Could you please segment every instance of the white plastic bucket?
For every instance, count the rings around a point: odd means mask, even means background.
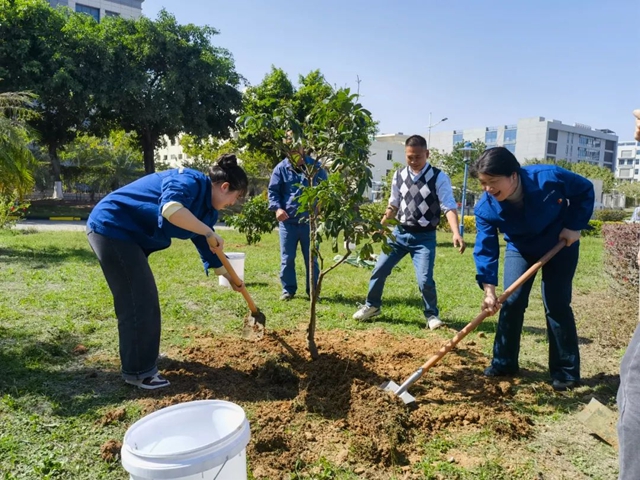
[[[245,253],[235,252],[230,252],[225,254],[228,258],[231,265],[235,272],[242,281],[244,281],[244,269]],[[219,285],[226,287],[231,288],[229,281],[223,276],[219,276]]]
[[[242,408],[233,403],[219,400],[203,400],[183,403],[159,410],[137,421],[126,432],[121,451],[122,465],[129,474],[131,480],[162,480],[166,479],[183,480],[247,480],[247,475],[245,450],[250,438],[250,427]]]

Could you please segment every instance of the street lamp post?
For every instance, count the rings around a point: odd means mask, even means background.
[[[468,175],[468,168],[471,157],[471,153],[473,150],[471,142],[466,142],[464,147],[461,149],[463,153],[464,157],[464,173],[462,193],[461,215],[460,228],[460,234],[463,238],[464,234],[464,221],[466,202],[467,179]]]
[[[427,145],[429,149],[431,146],[430,142],[430,138],[431,128],[436,126],[448,120],[448,118],[447,117],[443,118],[439,121],[434,124],[431,124],[431,120],[432,114],[430,111],[429,116],[428,134],[428,138]]]

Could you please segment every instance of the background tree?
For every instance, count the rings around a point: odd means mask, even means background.
[[[308,330],[308,345],[312,358],[317,358],[318,352],[315,342],[316,308],[319,292],[326,275],[344,262],[351,255],[350,243],[358,244],[360,257],[369,257],[373,251],[373,243],[383,241],[390,230],[382,226],[378,214],[369,215],[370,211],[362,207],[367,200],[364,195],[372,180],[372,174],[368,160],[370,144],[377,128],[369,113],[359,102],[358,96],[345,87],[335,90],[328,85],[329,96],[317,103],[303,119],[299,118],[295,102],[281,107],[274,112],[242,117],[238,123],[251,132],[260,132],[271,150],[279,153],[277,158],[298,158],[300,150],[311,151],[317,163],[306,165],[303,170],[310,186],[320,167],[328,171],[328,179],[316,186],[303,187],[300,197],[300,211],[309,214],[311,245],[309,272],[313,272],[313,265],[316,259],[320,262],[320,273],[317,283],[312,278],[310,297],[310,318]],[[338,252],[341,236],[346,242],[346,252],[335,262],[325,262],[318,245],[324,240],[331,242],[333,252]],[[284,142],[287,132],[293,132],[288,142]]]
[[[603,181],[603,193],[608,193],[615,188],[615,177],[613,173],[610,169],[596,165],[593,165],[586,162],[570,162],[566,160],[527,159],[524,164],[553,164],[590,179],[599,179]]]
[[[0,94],[0,196],[21,196],[30,190],[33,185],[33,178],[31,171],[35,166],[35,159],[28,146],[31,136],[26,124],[26,119],[32,114],[28,108],[33,102],[33,96],[26,93],[9,93]]]
[[[38,96],[33,109],[39,114],[28,121],[37,132],[41,142],[47,149],[52,168],[53,178],[58,184],[57,194],[61,196],[59,149],[74,138],[78,132],[99,126],[95,105],[96,93],[101,91],[104,79],[104,49],[98,34],[99,24],[89,15],[71,13],[67,10],[50,8],[47,2],[40,0],[0,0],[0,75],[5,81],[0,84],[1,91],[29,90]]]
[[[224,141],[213,138],[202,139],[191,135],[183,135],[180,140],[180,144],[185,154],[193,159],[182,163],[186,167],[206,171],[221,154],[232,153],[236,155],[249,176],[256,177],[268,177],[271,171],[270,163],[266,155],[259,151],[254,151],[240,147],[237,140],[231,139]]]
[[[232,56],[228,51],[212,45],[211,38],[219,32],[209,26],[179,25],[174,16],[162,9],[155,21],[143,17],[135,21],[118,18],[104,24],[103,41],[108,50],[110,68],[109,81],[111,95],[103,107],[104,114],[115,120],[124,131],[135,132],[142,149],[146,174],[155,171],[154,150],[159,146],[164,135],[173,138],[184,132],[203,138],[211,136],[221,139],[228,138],[241,105],[241,94],[238,89],[242,79],[236,71]]]
[[[443,170],[451,179],[454,194],[457,200],[461,201],[464,178],[464,153],[462,150],[464,143],[460,142],[453,147],[453,152],[446,154],[442,153],[435,149],[430,151],[430,156],[429,160],[431,164]],[[486,149],[486,144],[478,139],[470,144],[474,150],[471,154],[471,162],[475,161]],[[478,183],[469,177],[467,184],[467,192],[476,195],[482,192]]]
[[[242,115],[247,118],[273,114],[273,112],[286,106],[290,110],[292,117],[300,124],[305,122],[305,118],[313,111],[317,104],[323,101],[332,95],[333,89],[326,81],[322,73],[318,70],[313,71],[305,76],[300,75],[298,79],[298,88],[294,87],[284,71],[273,66],[271,72],[267,74],[259,85],[248,88],[243,98]],[[244,125],[239,128],[238,144],[252,154],[257,154],[268,162],[267,167],[270,172],[281,159],[282,151],[272,145],[271,140],[266,132],[253,128],[249,125]]]
[[[91,193],[91,201],[94,201],[94,195],[99,192],[109,192],[117,189],[144,175],[142,154],[132,142],[131,135],[121,131],[114,131],[106,138],[100,138],[84,134],[77,137],[61,154],[63,177],[69,188]]]
[[[623,194],[628,198],[633,199],[636,207],[640,198],[640,182],[632,181],[630,182],[625,182],[618,185],[615,189],[619,192]]]

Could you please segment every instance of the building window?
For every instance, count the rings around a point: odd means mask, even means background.
[[[167,161],[168,159],[168,155],[163,155],[163,161]]]
[[[497,131],[493,130],[495,131],[487,131],[485,134],[485,143],[487,148],[490,148],[496,146],[497,142]]]
[[[511,153],[515,154],[515,144],[506,144],[503,146],[511,152]]]
[[[552,141],[558,141],[558,130],[556,129],[549,129],[549,140]]]
[[[388,161],[392,161],[393,159],[393,151],[391,150],[387,150],[387,159]]]
[[[625,160],[623,159],[618,159],[618,163],[619,165],[623,165],[625,164]]]
[[[183,156],[182,154],[178,154],[178,160],[182,160]]]
[[[453,144],[454,146],[458,144],[463,142],[463,134],[461,133],[455,133],[454,131],[453,138]]]
[[[620,158],[629,158],[633,157],[633,150],[621,150],[620,154]]]
[[[506,147],[506,144],[515,143],[516,141],[517,133],[517,129],[513,128],[514,129],[506,129],[504,132],[504,141]]]
[[[176,142],[175,138],[171,138],[170,142],[171,146],[175,146]]]
[[[557,152],[557,143],[549,142],[548,143],[547,148],[547,152],[548,154],[555,155]]]
[[[615,147],[615,142],[611,140],[606,140],[605,143],[605,150],[609,151],[613,151]]]
[[[638,175],[639,173],[639,169],[635,169],[634,171],[634,175]]]
[[[111,11],[105,10],[105,16],[108,17],[120,17],[120,13]]]
[[[604,162],[607,163],[613,163],[613,159],[614,157],[613,152],[605,152],[604,157]]]
[[[98,22],[100,21],[100,9],[98,8],[88,6],[77,3],[76,3],[75,7],[75,11],[79,13],[84,13],[90,15]]]

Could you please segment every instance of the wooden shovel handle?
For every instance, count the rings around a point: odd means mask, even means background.
[[[231,278],[231,281],[237,286],[243,285],[240,292],[245,299],[249,308],[252,313],[256,313],[259,311],[255,303],[244,285],[244,283],[238,276],[232,266],[230,262],[222,250],[218,249],[217,255],[223,265]]]
[[[462,329],[434,355],[422,365],[423,374],[431,368],[445,355],[450,351],[465,337],[476,328],[483,320],[489,316],[488,312],[482,311],[474,320],[469,323]],[[503,303],[512,293],[523,285],[528,280],[544,265],[563,248],[566,244],[565,240],[562,240],[555,246],[538,261],[534,264],[498,297],[498,303]]]

